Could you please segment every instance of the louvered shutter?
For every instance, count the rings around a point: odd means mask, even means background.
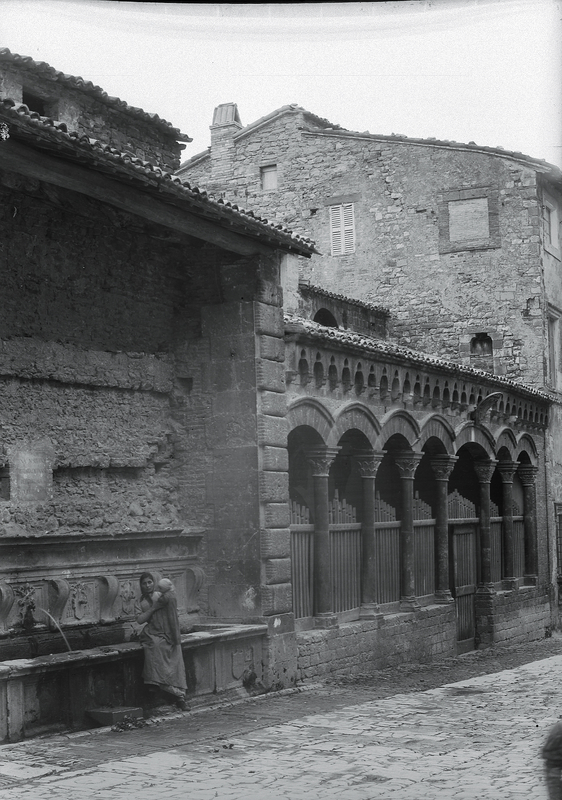
[[[342,206],[330,206],[330,222],[331,244],[331,255],[341,255],[343,252],[343,233]]]
[[[354,204],[350,203],[330,207],[330,225],[331,247],[331,254],[335,256],[355,252]]]
[[[346,253],[355,253],[355,237],[354,214],[354,205],[351,203],[342,205],[343,221],[343,252]]]

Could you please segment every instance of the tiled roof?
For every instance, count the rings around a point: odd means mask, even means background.
[[[305,126],[300,129],[305,133],[344,138],[363,139],[393,143],[415,144],[424,146],[437,147],[486,153],[514,159],[526,163],[532,168],[547,174],[556,182],[562,182],[562,171],[555,165],[551,164],[545,160],[536,158],[526,155],[521,152],[507,150],[500,146],[495,147],[478,145],[474,142],[462,143],[434,138],[418,138],[397,134],[372,134],[368,131],[363,132],[351,131],[318,116],[296,104],[291,104],[279,108],[245,127],[234,135],[235,139],[241,138],[275,118],[289,112],[301,112],[312,123],[312,127]],[[190,166],[208,156],[210,152],[209,148],[186,160],[180,167],[180,171],[185,167]]]
[[[416,138],[398,134],[372,134],[367,131],[363,132],[350,131],[336,126],[331,129],[325,127],[319,128],[304,127],[300,129],[305,133],[322,136],[334,136],[340,138],[347,138],[377,141],[392,143],[401,143],[456,150],[480,152],[512,159],[525,163],[540,172],[547,173],[554,181],[562,181],[562,172],[560,168],[542,159],[535,158],[518,151],[507,150],[500,146],[493,147],[482,145],[478,145],[474,142],[462,143],[450,140],[440,140],[434,137],[424,138]]]
[[[304,282],[299,282],[299,291],[302,293],[310,293],[320,295],[332,299],[344,302],[384,314],[389,316],[390,312],[388,308],[352,298],[347,296],[331,292],[320,287]]]
[[[74,89],[91,96],[106,105],[155,125],[176,140],[184,142],[192,142],[191,138],[157,115],[129,105],[124,101],[116,97],[109,96],[102,88],[82,78],[69,75],[55,69],[45,62],[38,62],[30,57],[18,55],[5,48],[0,48],[0,64],[11,64],[20,69],[25,69],[40,75],[44,79],[61,84],[69,88]]]
[[[286,114],[293,114],[302,113],[311,122],[319,128],[324,128],[328,130],[343,130],[340,126],[333,123],[312,113],[295,103],[280,107],[275,110],[244,127],[234,134],[233,138],[237,140],[251,133],[276,118]],[[210,147],[206,150],[192,156],[181,165],[178,171],[179,175],[183,169],[210,156]],[[235,105],[233,104],[224,104],[227,105]]]
[[[0,122],[4,121],[8,127],[10,137],[24,142],[39,149],[49,151],[100,172],[111,175],[114,179],[137,185],[145,191],[152,191],[161,200],[183,208],[210,221],[225,226],[230,230],[258,240],[270,247],[279,248],[308,256],[315,252],[314,243],[310,240],[295,234],[283,226],[259,217],[251,211],[246,211],[233,204],[214,199],[205,192],[174,176],[159,167],[75,132],[68,133],[65,123],[58,123],[29,110],[27,106],[8,99],[0,100]]]
[[[406,348],[387,341],[373,338],[364,335],[320,325],[319,323],[291,314],[284,314],[286,334],[301,334],[309,339],[329,345],[336,345],[376,356],[385,356],[411,364],[417,367],[442,371],[466,380],[483,380],[504,389],[519,393],[550,404],[554,398],[547,393],[509,379],[494,375],[483,370],[461,365],[446,359]]]

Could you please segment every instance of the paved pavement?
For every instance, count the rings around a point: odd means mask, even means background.
[[[562,715],[561,655],[515,668],[426,691],[394,695],[385,699],[351,703],[362,693],[342,692],[317,685],[304,690],[258,698],[212,711],[189,712],[127,733],[104,730],[79,735],[57,736],[0,747],[0,799],[5,800],[82,800],[86,798],[152,800],[159,796],[171,800],[337,800],[540,800],[546,797],[538,751],[551,725]]]

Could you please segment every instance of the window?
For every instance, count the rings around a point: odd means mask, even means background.
[[[340,205],[330,206],[330,225],[331,255],[335,256],[340,255],[350,254],[355,252],[355,236],[354,207],[354,203],[345,203]]]
[[[560,357],[560,329],[559,325],[561,313],[559,310],[549,305],[548,309],[547,328],[547,342],[548,346],[547,363],[547,382],[554,389],[558,388],[559,368],[558,368]]]
[[[551,200],[545,197],[543,200],[542,211],[542,224],[543,246],[547,252],[559,259],[561,257],[559,245],[559,215],[557,205]]]
[[[278,182],[277,165],[268,165],[260,168],[261,189],[265,191],[278,189]]]
[[[553,209],[547,205],[543,205],[543,229],[545,245],[553,245],[552,234],[552,217]]]

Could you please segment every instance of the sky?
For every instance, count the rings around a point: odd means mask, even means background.
[[[208,148],[213,110],[219,103],[236,102],[244,126],[285,104],[295,103],[350,130],[469,142],[523,152],[562,166],[562,0],[410,0],[370,3],[221,4],[126,2],[117,0],[1,0],[0,47],[47,62],[58,70],[87,79],[130,104],[160,115],[193,138],[184,151],[185,159]]]

